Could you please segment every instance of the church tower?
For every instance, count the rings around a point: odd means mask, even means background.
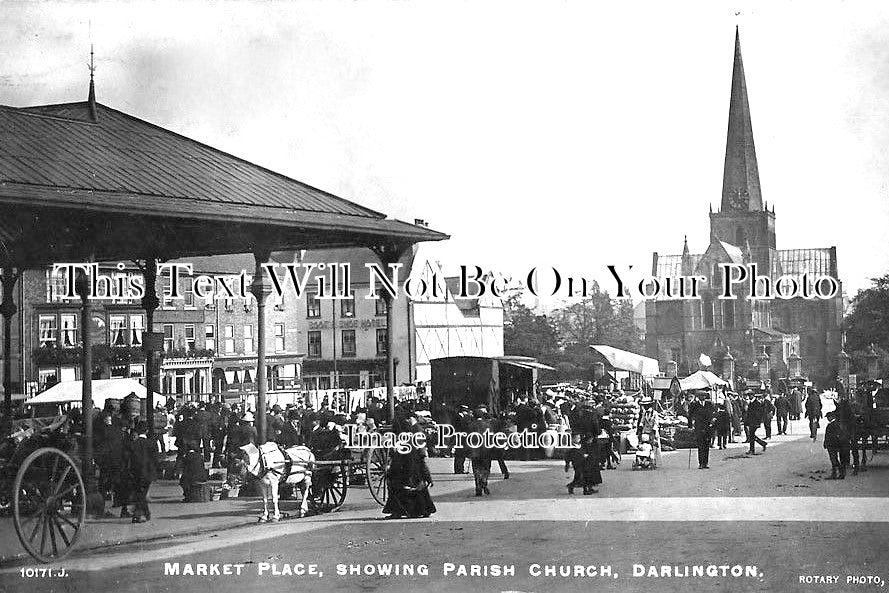
[[[760,266],[760,273],[770,273],[771,254],[776,248],[774,206],[770,212],[762,198],[740,42],[739,33],[736,27],[735,44],[722,193],[719,211],[710,213],[711,237],[743,249],[749,244],[750,256]]]

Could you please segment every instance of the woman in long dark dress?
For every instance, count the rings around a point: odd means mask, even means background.
[[[599,443],[598,438],[600,430],[598,418],[592,401],[583,406],[579,430],[581,437],[581,453],[583,457],[583,466],[582,483],[584,496],[599,493],[594,487],[602,484]]]
[[[393,518],[406,517],[410,518],[427,517],[436,512],[436,508],[430,496],[429,489],[433,484],[432,478],[426,462],[426,448],[413,448],[409,453],[392,452],[389,470],[387,475],[389,496],[382,512]],[[416,423],[416,419],[412,415],[408,420],[411,426],[407,430],[411,432],[416,432],[420,430]]]

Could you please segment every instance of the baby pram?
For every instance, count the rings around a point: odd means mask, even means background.
[[[656,469],[657,465],[656,460],[655,450],[650,442],[650,438],[648,434],[642,434],[640,443],[636,450],[634,461],[632,467],[633,470],[640,469]]]

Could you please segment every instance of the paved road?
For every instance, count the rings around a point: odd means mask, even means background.
[[[765,454],[747,457],[740,443],[725,451],[711,451],[711,470],[689,469],[687,451],[668,453],[657,471],[631,471],[628,457],[617,470],[604,473],[605,483],[597,496],[568,496],[562,486],[567,480],[558,461],[513,463],[511,480],[493,479],[491,497],[474,498],[471,478],[448,473],[449,459],[432,459],[438,512],[427,520],[384,520],[365,491],[351,491],[344,510],[330,515],[106,549],[66,560],[62,566],[74,574],[66,578],[21,577],[20,568],[0,570],[0,590],[33,591],[240,591],[261,587],[263,591],[413,591],[693,591],[876,591],[880,584],[848,584],[848,576],[889,579],[889,504],[885,498],[889,484],[889,452],[876,455],[869,472],[843,481],[825,481],[827,457],[819,441],[793,436],[772,438]],[[242,575],[194,576],[181,574],[214,563],[228,564]],[[488,577],[462,576],[460,565],[487,567]],[[379,570],[394,565],[415,571],[413,575],[379,576]],[[303,569],[314,564],[323,576],[274,574]],[[559,570],[582,571],[584,576],[559,577]],[[800,578],[822,580],[824,584],[800,582]],[[495,565],[508,575],[493,576]],[[698,569],[716,576],[693,576]],[[827,584],[828,577],[838,577],[839,584]],[[545,576],[549,565],[556,575]]]

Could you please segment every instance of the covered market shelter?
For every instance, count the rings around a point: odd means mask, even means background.
[[[0,105],[0,258],[3,298],[0,308],[3,318],[4,407],[7,424],[11,416],[11,359],[10,326],[17,309],[13,297],[21,271],[64,262],[134,261],[140,266],[145,282],[146,339],[147,415],[151,427],[157,366],[153,353],[160,349],[162,337],[153,332],[153,315],[159,304],[156,292],[156,264],[163,261],[198,256],[252,253],[257,266],[251,291],[256,298],[257,344],[266,344],[265,302],[272,289],[261,268],[272,252],[322,248],[365,247],[374,251],[384,266],[395,261],[416,242],[445,240],[448,236],[423,226],[406,223],[231,155],[97,102],[92,79],[87,101],[19,108]],[[83,330],[82,397],[84,409],[92,409],[90,332]],[[266,406],[266,360],[264,348],[257,349],[257,408]],[[393,318],[391,306],[387,308],[388,339],[387,382],[391,411],[393,387]],[[88,278],[79,277],[76,288],[81,300],[81,327],[88,327],[90,304]],[[90,447],[92,439],[91,414],[84,414],[85,446]],[[265,414],[258,414],[257,429],[262,440],[265,433]],[[85,469],[92,454],[88,448],[84,453]]]

